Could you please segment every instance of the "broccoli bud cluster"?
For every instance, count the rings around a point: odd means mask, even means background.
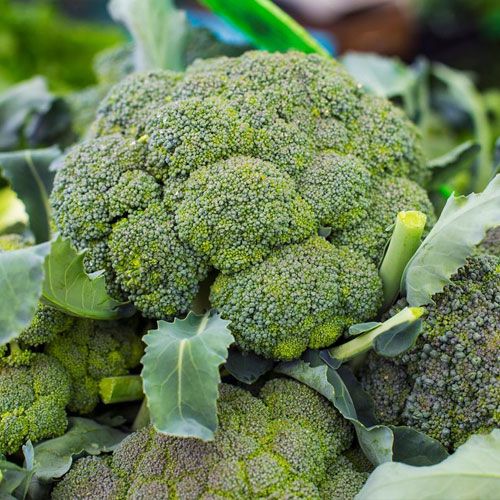
[[[377,312],[383,297],[376,267],[391,233],[387,231],[399,210],[423,210],[433,225],[432,207],[421,185],[428,176],[417,131],[402,112],[385,100],[368,95],[336,61],[317,55],[296,53],[272,54],[261,51],[195,62],[183,73],[160,71],[130,75],[114,87],[101,104],[89,140],[72,148],[57,174],[52,199],[56,224],[78,249],[89,248],[85,263],[89,271],[105,270],[108,289],[117,299],[129,298],[146,317],[168,319],[187,312],[203,280],[214,271],[219,274],[211,292],[215,304],[228,319],[240,347],[282,360],[297,357],[308,347],[327,347],[349,323],[367,320]],[[318,242],[320,225],[331,228],[329,239]],[[318,255],[310,258],[312,246],[318,249]]]
[[[487,432],[500,425],[499,401],[500,397],[498,351],[500,344],[500,258],[484,254],[470,257],[464,266],[453,276],[443,292],[433,297],[434,304],[429,305],[422,332],[414,349],[395,359],[382,358],[372,354],[362,374],[362,382],[366,390],[372,395],[379,418],[385,422],[412,426],[440,441],[447,447],[454,449],[464,442],[471,434]]]
[[[71,498],[105,498],[111,500],[130,498],[232,498],[236,499],[257,498],[283,499],[290,498],[327,499],[334,498],[353,499],[368,477],[367,472],[362,472],[344,453],[351,445],[353,434],[350,426],[326,399],[308,387],[289,379],[276,379],[265,384],[258,398],[241,389],[223,383],[219,403],[219,425],[214,442],[205,442],[191,438],[180,438],[159,434],[150,426],[128,436],[110,456],[104,458],[88,457],[78,460],[70,471],[54,489],[52,498],[56,500]]]

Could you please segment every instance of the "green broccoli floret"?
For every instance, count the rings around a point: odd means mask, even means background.
[[[84,458],[77,461],[70,471],[55,488],[52,496],[55,500],[70,498],[229,498],[268,498],[272,499],[299,498],[317,499],[336,498],[352,499],[361,488],[367,475],[354,470],[342,453],[349,447],[353,435],[351,427],[331,405],[328,401],[311,389],[290,379],[277,379],[266,383],[258,398],[234,386],[222,385],[219,403],[219,425],[214,442],[205,442],[195,439],[172,437],[156,433],[152,427],[147,427],[127,437],[114,452],[111,458]]]
[[[67,425],[67,420],[65,408],[70,399],[71,389],[71,383],[68,373],[60,362],[42,353],[33,353],[27,366],[10,366],[0,365],[0,453],[8,454],[15,453],[29,439],[34,442],[42,439],[59,436],[65,432]]]
[[[44,350],[47,354],[58,360],[67,371],[71,379],[72,390],[68,405],[71,411],[83,414],[91,412],[99,401],[99,383],[102,378],[107,377],[125,375],[138,365],[143,352],[142,342],[135,332],[136,326],[133,320],[117,322],[100,322],[82,319],[78,319],[70,330],[58,336],[54,341],[47,344]]]
[[[382,179],[377,179],[375,188],[370,192],[370,206],[367,211],[369,216],[353,226],[343,231],[333,233],[331,239],[334,244],[345,245],[362,253],[378,265],[382,257],[386,244],[392,233],[392,227],[398,213],[402,211],[415,210],[423,212],[427,218],[426,228],[430,230],[436,219],[432,205],[425,190],[413,181],[403,177],[387,177]]]
[[[387,418],[389,423],[410,425],[438,440],[451,449],[458,447],[472,434],[486,432],[500,425],[499,400],[499,377],[498,350],[500,346],[500,306],[500,261],[498,257],[482,255],[469,258],[464,266],[453,277],[442,293],[433,296],[434,304],[429,305],[422,332],[415,348],[393,360],[374,357],[362,375],[363,384],[373,396],[379,415]]]
[[[145,316],[163,319],[186,313],[211,265],[224,274],[217,283],[234,283],[238,295],[253,306],[241,305],[234,294],[213,292],[217,307],[232,317],[233,327],[237,337],[240,347],[288,359],[299,354],[307,347],[322,347],[333,341],[350,321],[365,320],[378,309],[380,284],[373,268],[362,255],[377,264],[398,210],[424,210],[431,228],[434,218],[426,192],[410,179],[423,181],[427,173],[419,137],[414,126],[389,102],[367,95],[337,62],[325,57],[292,52],[285,54],[251,51],[239,57],[196,61],[184,73],[156,72],[132,74],[113,88],[102,104],[93,127],[95,138],[74,147],[57,173],[52,200],[57,228],[78,249],[89,248],[85,263],[89,272],[104,269],[109,292],[118,299],[130,299]],[[282,271],[281,288],[270,283],[267,291],[260,291],[256,279],[238,285],[246,276],[266,274],[267,265],[277,277],[279,262],[294,244],[306,243],[320,225],[332,227],[332,243],[345,249],[322,251],[308,264],[304,259],[291,267],[306,276],[289,278],[293,271]],[[333,251],[335,268],[326,270],[320,261]],[[347,264],[339,268],[341,253]],[[319,325],[326,320],[326,325],[321,333]]]
[[[252,350],[267,357],[284,360],[297,358],[306,348],[317,348],[329,346],[341,335],[345,326],[358,321],[363,321],[375,315],[381,304],[382,290],[376,267],[356,252],[344,247],[336,248],[321,237],[316,236],[304,242],[286,246],[272,253],[266,260],[235,274],[219,274],[212,287],[210,300],[224,318],[230,320],[230,327],[239,345],[246,350]]]
[[[178,225],[180,238],[200,253],[210,255],[210,264],[222,271],[231,272],[240,270],[262,260],[277,247],[296,241],[300,241],[314,233],[318,228],[312,209],[297,193],[295,183],[287,174],[270,163],[246,157],[235,157],[198,170],[191,175],[186,183],[184,197],[178,208],[176,220]]]
[[[5,234],[0,236],[0,253],[5,252],[17,250],[30,246],[33,243],[28,240],[22,235],[18,234]]]
[[[477,253],[483,253],[492,255],[500,257],[500,226],[491,229],[487,232],[486,236],[477,248]]]

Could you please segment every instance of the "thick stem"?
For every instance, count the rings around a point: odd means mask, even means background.
[[[138,401],[143,399],[143,394],[142,379],[140,375],[126,375],[128,376],[107,377],[100,380],[99,387],[99,393],[102,401],[106,404],[110,404],[133,401]]]
[[[393,233],[386,253],[380,267],[379,272],[383,285],[384,301],[382,309],[383,311],[387,310],[397,297],[400,289],[402,275],[407,264],[419,247],[426,222],[426,215],[418,211],[403,211],[398,213]]]
[[[132,430],[135,431],[139,430],[149,425],[150,421],[150,416],[146,398],[144,398],[134,421],[132,425]]]
[[[379,326],[372,330],[360,335],[352,340],[333,348],[328,351],[331,356],[339,361],[344,362],[354,358],[359,355],[371,349],[374,341],[378,336],[396,326],[403,323],[411,323],[418,320],[424,314],[424,308],[418,307],[407,307],[387,320]]]

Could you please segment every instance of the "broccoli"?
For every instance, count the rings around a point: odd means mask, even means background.
[[[409,425],[418,429],[438,440],[451,449],[458,447],[472,434],[486,432],[500,425],[499,400],[499,372],[498,357],[500,313],[499,303],[500,293],[500,261],[498,257],[487,255],[478,255],[469,258],[464,266],[453,276],[443,292],[433,296],[434,304],[429,305],[422,332],[414,348],[395,359],[381,358],[372,354],[368,363],[361,375],[363,385],[373,397],[378,415],[384,422]]]
[[[252,350],[269,358],[287,360],[296,358],[307,348],[317,348],[332,344],[342,333],[345,326],[376,314],[382,299],[381,286],[376,267],[356,252],[344,247],[335,247],[319,236],[315,236],[304,242],[286,246],[275,252],[266,260],[238,273],[218,275],[212,287],[210,299],[212,304],[219,309],[222,315],[231,321],[232,329],[238,343],[243,349]]]
[[[63,366],[57,360],[42,353],[33,353],[27,366],[12,366],[0,365],[0,453],[8,454],[15,453],[29,439],[33,441],[62,435],[65,431],[67,426],[67,418],[65,408],[70,399],[71,389],[71,382],[68,374]]]
[[[325,399],[310,388],[290,379],[275,379],[266,383],[257,398],[241,388],[223,384],[218,405],[220,424],[214,441],[209,442],[188,438],[180,438],[159,434],[151,427],[147,427],[129,436],[120,444],[111,457],[100,458],[88,457],[76,461],[71,470],[54,489],[52,496],[55,500],[70,498],[105,498],[109,499],[136,498],[266,498],[353,499],[368,477],[367,472],[359,472],[343,453],[350,445],[353,435],[351,427]]]
[[[17,234],[13,233],[6,234],[0,235],[0,253],[5,252],[17,250],[30,246],[32,243],[28,240],[22,235]]]
[[[61,334],[45,346],[45,353],[54,358],[66,369],[70,376],[72,388],[71,397],[68,403],[68,410],[82,414],[90,413],[99,401],[99,383],[102,378],[107,377],[125,375],[138,365],[143,352],[142,342],[135,332],[137,326],[133,320],[100,322],[83,319],[78,319],[71,329]]]
[[[399,210],[423,210],[431,227],[434,217],[431,204],[420,184],[428,177],[418,133],[403,113],[386,101],[369,95],[333,60],[317,55],[292,52],[285,54],[250,51],[237,58],[224,57],[196,61],[183,73],[157,71],[130,75],[113,88],[101,104],[92,128],[93,137],[71,149],[57,174],[52,199],[57,227],[79,249],[88,248],[86,261],[87,271],[104,270],[109,292],[118,299],[131,301],[147,318],[168,319],[186,313],[199,291],[200,282],[214,271],[217,277],[212,294],[215,304],[229,320],[241,348],[284,359],[297,358],[306,347],[326,347],[334,341],[351,322],[369,320],[381,304],[381,285],[375,269],[391,231],[387,231]],[[321,226],[331,227],[330,242],[315,238]],[[312,251],[319,247],[318,255],[307,259],[295,254]],[[253,276],[265,277],[269,285],[263,288]],[[278,269],[283,261],[291,264],[290,270]],[[273,288],[268,271],[279,281]]]

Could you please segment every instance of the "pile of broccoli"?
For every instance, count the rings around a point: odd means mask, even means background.
[[[105,269],[108,290],[116,299],[130,300],[145,317],[167,319],[187,313],[205,277],[215,277],[210,294],[212,304],[228,320],[239,347],[279,361],[297,358],[308,348],[326,347],[340,337],[347,326],[375,317],[382,303],[382,286],[377,269],[396,214],[402,210],[420,210],[427,215],[429,229],[434,221],[433,208],[422,186],[429,177],[417,130],[401,111],[387,101],[367,94],[335,61],[317,55],[248,52],[239,57],[198,60],[183,73],[160,71],[132,74],[113,87],[100,106],[88,139],[72,148],[57,175],[51,199],[57,228],[79,249],[88,248],[86,265],[89,272]]]
[[[418,429],[441,442],[450,449],[458,448],[472,434],[488,432],[492,429],[500,426],[499,402],[500,398],[498,351],[500,346],[500,257],[481,253],[468,259],[465,265],[451,279],[451,283],[440,293],[433,297],[434,303],[428,306],[423,329],[414,348],[396,358],[385,358],[372,353],[362,371],[361,380],[364,387],[374,400],[377,416],[382,422],[408,425]],[[488,249],[490,240],[485,243]]]
[[[257,398],[245,390],[229,385],[221,385],[218,406],[220,424],[214,441],[208,442],[192,439],[171,437],[157,433],[150,425],[123,440],[111,457],[86,457],[76,461],[71,470],[55,488],[52,495],[55,500],[74,498],[95,498],[113,500],[129,498],[265,498],[352,499],[367,480],[369,469],[350,457],[359,453],[356,449],[345,454],[352,444],[353,434],[351,427],[331,405],[328,401],[308,387],[290,379],[275,379],[266,383]]]

